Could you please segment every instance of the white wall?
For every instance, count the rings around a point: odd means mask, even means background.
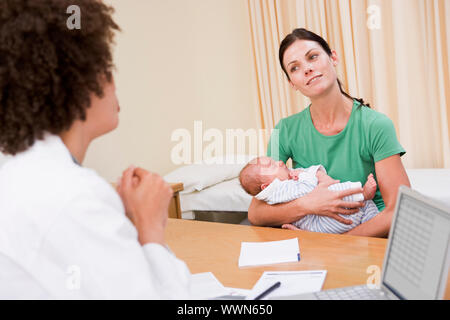
[[[107,0],[116,10],[115,19],[123,30],[116,37],[115,62],[117,67],[116,82],[121,108],[119,129],[93,142],[88,152],[84,165],[93,168],[109,181],[114,181],[128,165],[135,164],[164,175],[178,166],[170,160],[171,149],[178,143],[170,141],[172,132],[178,128],[186,128],[193,134],[194,120],[202,120],[203,129],[216,128],[224,132],[228,128],[259,128],[259,115],[257,109],[256,92],[247,1],[239,0]]]

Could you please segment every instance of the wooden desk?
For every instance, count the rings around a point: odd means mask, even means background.
[[[264,271],[279,270],[287,271],[304,270],[327,270],[327,274],[323,289],[365,284],[371,274],[367,274],[367,268],[372,265],[379,266],[381,271],[385,251],[387,243],[386,239],[315,233],[309,232],[257,227],[196,221],[169,219],[166,231],[166,241],[176,256],[187,263],[191,273],[212,272],[224,286],[247,289],[251,289]],[[242,241],[254,242],[290,239],[298,237],[301,257],[301,261],[297,263],[282,264],[262,267],[238,268],[238,262],[240,251],[240,246]],[[450,286],[447,285],[446,298],[450,298]]]

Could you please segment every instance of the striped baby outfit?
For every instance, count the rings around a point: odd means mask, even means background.
[[[272,183],[254,197],[270,204],[282,203],[291,201],[310,193],[316,187],[318,182],[316,176],[317,170],[326,170],[321,166],[313,166],[301,172],[298,180],[287,180],[281,181],[276,178]],[[324,216],[316,215],[308,215],[292,224],[298,228],[307,231],[327,233],[344,233],[369,220],[378,214],[378,208],[372,200],[367,200],[364,205],[357,213],[350,215],[340,215],[340,216],[353,222],[350,226],[339,222],[335,219]],[[361,188],[361,182],[345,182],[331,185],[329,189],[333,191],[338,191],[356,188]],[[365,199],[361,193],[342,198],[346,201],[362,201]]]

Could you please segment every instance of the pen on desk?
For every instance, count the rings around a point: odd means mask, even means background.
[[[279,287],[280,287],[281,283],[281,282],[278,281],[273,285],[263,292],[253,299],[255,300],[259,300],[261,299]]]

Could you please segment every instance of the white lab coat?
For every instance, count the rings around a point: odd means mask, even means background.
[[[81,167],[74,163],[68,150],[58,136],[47,134],[43,140],[37,141],[31,148],[11,158],[0,170],[0,298],[113,299],[188,299],[190,276],[189,269],[166,248],[158,244],[148,244],[141,246],[138,241],[136,229],[125,215],[122,202],[115,190],[92,170]]]

